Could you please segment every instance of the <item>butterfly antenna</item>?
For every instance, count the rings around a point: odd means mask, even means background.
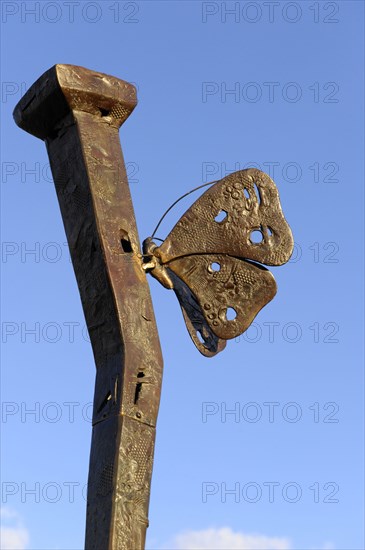
[[[151,239],[153,239],[156,232],[160,226],[162,222],[171,209],[180,201],[187,196],[196,191],[202,188],[213,184],[217,182],[219,180],[215,180],[201,185],[191,190],[180,197],[166,210],[160,219],[153,232],[151,236]],[[161,239],[157,239],[161,241],[163,240]]]

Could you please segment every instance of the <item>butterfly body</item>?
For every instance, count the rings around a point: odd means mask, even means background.
[[[243,333],[250,325],[257,314],[276,294],[276,284],[273,275],[257,261],[269,265],[281,265],[289,260],[293,247],[293,238],[290,228],[283,215],[276,186],[269,176],[254,168],[233,173],[214,184],[184,214],[161,245],[157,246],[150,237],[144,241],[145,268],[164,286],[174,290],[179,300],[190,335],[201,353],[209,356],[214,355],[224,347],[225,340],[233,338]]]
[[[167,271],[166,267],[161,263],[160,257],[158,253],[158,247],[153,241],[150,237],[143,241],[143,255],[145,259],[144,265],[144,269],[149,271],[151,275],[159,281],[165,288],[169,289],[173,289],[173,283],[170,278]]]

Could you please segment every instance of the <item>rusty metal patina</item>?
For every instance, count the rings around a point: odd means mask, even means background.
[[[283,215],[276,185],[268,175],[257,169],[247,169],[233,173],[217,182],[200,197],[194,203],[181,218],[160,246],[156,245],[150,237],[143,242],[145,257],[145,269],[167,288],[173,289],[178,297],[189,333],[198,350],[206,356],[214,356],[224,348],[225,340],[234,338],[246,331],[258,313],[276,295],[276,283],[272,274],[258,262],[272,266],[278,266],[287,262],[292,254],[294,241],[290,228]]]
[[[44,74],[29,90],[16,107],[14,117],[20,127],[45,141],[94,355],[96,368],[92,439],[88,482],[86,536],[85,546],[87,550],[138,550],[144,548],[146,532],[156,424],[162,379],[162,357],[148,285],[142,263],[134,213],[119,139],[118,130],[137,104],[136,91],[133,85],[110,76],[72,65],[56,65]]]

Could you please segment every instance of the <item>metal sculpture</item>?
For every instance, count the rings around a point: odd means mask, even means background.
[[[245,332],[257,314],[276,294],[275,278],[264,267],[252,262],[261,262],[267,265],[278,266],[287,262],[293,251],[293,238],[290,228],[283,215],[276,186],[269,176],[256,169],[248,169],[233,173],[217,182],[198,199],[180,219],[159,248],[150,237],[143,242],[147,263],[143,266],[167,288],[174,289],[180,302],[189,333],[198,350],[206,356],[213,356],[224,348],[226,340],[234,338]]]
[[[277,266],[289,259],[293,245],[292,235],[281,211],[277,190],[271,179],[258,170],[245,170],[226,177],[203,194],[180,220],[159,248],[148,238],[141,253],[131,198],[118,133],[119,129],[137,104],[135,87],[119,79],[73,65],[55,65],[38,79],[17,105],[14,112],[15,121],[21,128],[45,141],[96,364],[96,375],[88,488],[85,549],[90,550],[138,550],[144,548],[146,532],[156,425],[162,380],[162,358],[155,319],[145,272],[149,272],[168,288],[173,288],[180,302],[189,332],[199,351],[208,357],[222,350],[227,340],[246,330],[257,313],[276,293],[276,285],[272,274],[254,261]],[[251,234],[256,230],[261,232],[262,242],[254,244]],[[227,314],[229,308],[234,309],[237,318],[230,320]],[[214,219],[222,212],[224,220]]]

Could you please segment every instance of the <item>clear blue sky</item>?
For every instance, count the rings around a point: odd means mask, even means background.
[[[165,362],[150,508],[149,548],[337,549],[363,549],[363,222],[363,53],[364,23],[362,2],[205,2],[193,1],[83,2],[2,2],[2,310],[2,499],[4,548],[78,550],[83,547],[85,511],[82,489],[86,483],[91,433],[90,414],[95,370],[74,275],[67,252],[65,235],[43,143],[18,129],[12,119],[12,110],[26,88],[55,63],[71,63],[113,75],[138,84],[139,105],[120,132],[141,239],[149,235],[163,211],[179,196],[194,186],[255,163],[273,176],[297,244],[291,263],[272,270],[278,283],[278,295],[256,318],[254,327],[211,361],[200,355],[189,340],[175,296],[151,279],[150,284]],[[163,237],[190,203],[184,200],[169,217],[159,233]],[[224,413],[235,408],[238,416]]]

